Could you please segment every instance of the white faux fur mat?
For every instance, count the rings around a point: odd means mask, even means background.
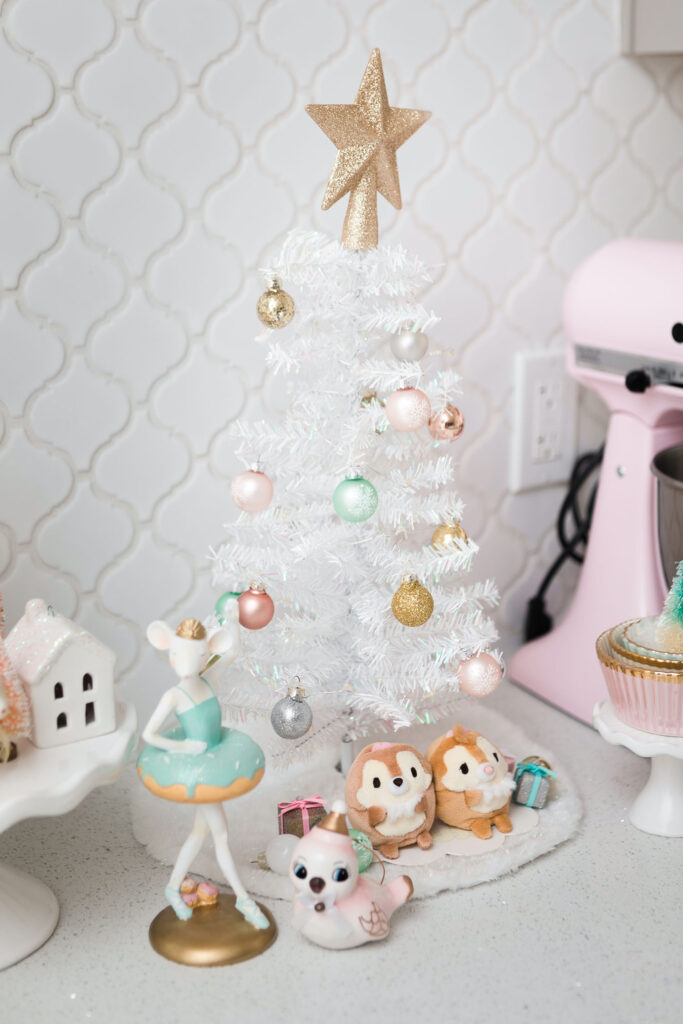
[[[549,802],[538,813],[512,804],[514,832],[504,838],[494,829],[494,838],[486,842],[450,829],[450,836],[442,833],[437,846],[450,852],[422,857],[415,848],[406,849],[398,861],[387,865],[387,879],[408,870],[413,881],[415,898],[429,896],[445,889],[456,890],[494,879],[553,849],[576,832],[582,813],[581,801],[567,772],[558,762],[554,754],[501,715],[478,703],[467,701],[457,719],[467,728],[475,729],[495,742],[504,753],[519,759],[534,754],[544,757],[557,773]],[[277,830],[277,803],[317,793],[327,802],[343,798],[344,780],[335,769],[340,750],[332,748],[282,774],[268,773],[256,790],[226,805],[230,826],[230,846],[243,882],[252,895],[289,899],[292,891],[288,879],[258,867],[258,857]],[[171,866],[191,827],[195,808],[158,799],[141,785],[132,771],[126,772],[126,784],[130,787],[134,835],[156,859]],[[400,731],[396,736],[398,742],[409,742],[424,753],[432,739],[449,729],[454,723],[445,721],[432,726]],[[222,883],[222,877],[209,841],[192,867],[192,872]],[[268,733],[263,726],[250,724],[245,729],[267,749]],[[382,870],[376,864],[368,871],[379,879]],[[359,741],[357,750],[366,744]]]

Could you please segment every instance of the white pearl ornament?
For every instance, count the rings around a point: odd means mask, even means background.
[[[392,335],[390,342],[390,349],[393,356],[398,360],[413,361],[419,361],[427,352],[429,341],[427,335],[421,332],[405,329],[398,334]]]

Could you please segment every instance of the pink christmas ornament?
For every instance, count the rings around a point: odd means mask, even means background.
[[[233,501],[240,510],[253,514],[267,508],[273,496],[273,485],[269,477],[261,471],[253,469],[249,469],[237,475],[233,480],[230,488]]]
[[[445,408],[430,416],[428,427],[430,433],[436,440],[454,440],[458,438],[463,431],[465,423],[463,415],[459,409],[452,405],[447,405]]]
[[[392,393],[387,399],[385,405],[386,413],[390,424],[399,431],[415,431],[428,423],[431,415],[431,407],[428,397],[422,390],[412,387],[403,387]]]
[[[487,653],[481,653],[461,662],[457,673],[457,677],[461,690],[474,697],[483,697],[488,695],[496,689],[502,679],[503,671],[498,661],[491,655]]]
[[[274,614],[274,605],[272,600],[261,583],[252,582],[249,589],[244,591],[237,600],[239,611],[239,622],[243,627],[254,630],[262,628],[269,624]]]

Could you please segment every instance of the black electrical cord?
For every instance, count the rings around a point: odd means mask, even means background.
[[[588,538],[598,486],[597,481],[593,486],[583,512],[579,503],[580,492],[588,480],[603,461],[604,445],[597,450],[585,453],[576,459],[571,474],[567,492],[560,509],[557,521],[557,532],[561,551],[546,573],[536,593],[528,602],[525,624],[525,639],[529,641],[544,635],[552,629],[552,620],[546,609],[545,598],[546,591],[566,560],[571,559],[579,564],[583,563],[585,548]],[[570,517],[573,522],[573,533],[568,532],[567,521]]]

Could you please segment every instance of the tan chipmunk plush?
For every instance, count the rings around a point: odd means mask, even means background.
[[[493,824],[503,833],[509,833],[513,828],[508,814],[512,791],[516,785],[508,772],[506,760],[496,746],[477,732],[465,730],[461,725],[456,725],[452,730],[435,740],[428,749],[426,757],[432,766],[436,799],[436,816],[447,825],[472,831],[479,839],[491,838]]]
[[[414,747],[405,744],[375,743],[364,748],[355,759],[349,771],[346,782],[347,813],[351,825],[367,835],[376,849],[387,859],[398,858],[399,848],[416,843],[422,849],[428,849],[432,842],[430,831],[435,816],[435,798],[430,765]]]

